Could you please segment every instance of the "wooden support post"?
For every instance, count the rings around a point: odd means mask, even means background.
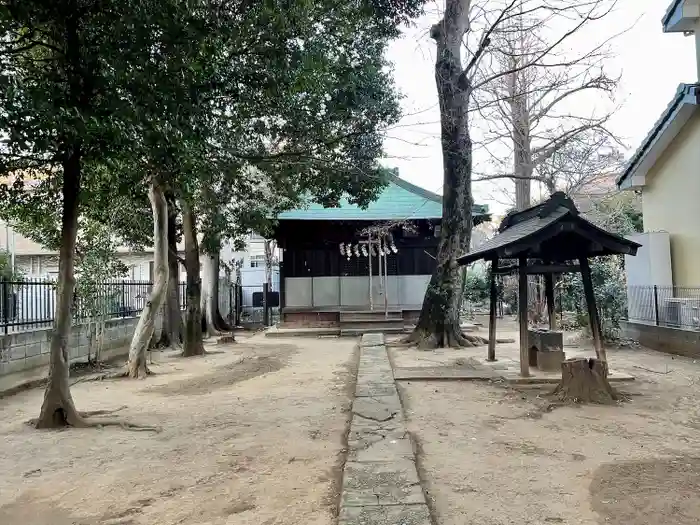
[[[496,279],[497,277],[498,259],[494,259],[491,263],[490,288],[490,301],[489,324],[489,331],[488,348],[487,361],[496,361],[495,353],[496,337],[496,323],[497,293]]]
[[[527,274],[525,270],[527,263],[527,259],[522,256],[519,260],[519,304],[518,308],[519,324],[520,350],[520,361],[521,377],[528,377],[530,374],[529,369],[528,326],[528,285]]]
[[[369,255],[368,253],[369,269],[369,298],[370,310],[374,309],[372,289],[372,237],[371,232],[368,236],[368,249]]]
[[[270,309],[268,299],[270,292],[269,283],[265,282],[263,285],[263,326],[267,327],[270,326]],[[312,280],[313,283],[313,277]]]
[[[556,325],[554,293],[554,274],[544,274],[545,289],[545,293],[548,316],[550,330],[556,330]]]
[[[602,337],[600,321],[597,310],[589,263],[587,258],[580,258],[580,264],[584,291],[588,312],[596,355],[599,360],[607,361],[605,350],[602,343]]]

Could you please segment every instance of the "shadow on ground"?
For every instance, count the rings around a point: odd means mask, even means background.
[[[603,464],[594,473],[590,488],[593,509],[601,516],[601,523],[612,525],[636,525],[642,523],[663,523],[677,525],[696,524],[700,515],[700,500],[696,497],[700,490],[700,458],[683,456],[671,459],[640,461],[625,461]]]

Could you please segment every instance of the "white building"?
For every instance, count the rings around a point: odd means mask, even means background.
[[[0,221],[0,251],[5,251],[11,255],[18,272],[31,279],[56,279],[58,274],[58,252],[48,249],[16,232],[10,225]],[[247,287],[256,287],[260,289],[265,281],[265,256],[264,239],[258,235],[252,234],[247,238],[245,251],[234,251],[231,245],[227,244],[223,247],[220,255],[222,266],[219,273],[222,277],[226,276],[227,268],[233,269],[235,261],[242,260],[241,270],[242,286]],[[153,277],[153,250],[134,251],[126,247],[119,247],[117,251],[119,258],[129,269],[123,279],[134,281],[151,281]],[[277,265],[275,263],[272,274],[272,286],[279,282]],[[180,280],[184,283],[186,276],[184,267],[180,266]],[[184,246],[182,242],[178,246],[179,255],[184,258]],[[273,261],[278,261],[278,257],[274,256]],[[232,277],[235,281],[235,273]]]

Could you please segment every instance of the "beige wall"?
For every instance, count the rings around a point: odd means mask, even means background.
[[[17,255],[15,261],[16,267],[24,276],[32,278],[56,278],[58,271],[58,257],[51,255]],[[120,254],[119,257],[124,264],[129,267],[129,272],[122,278],[126,280],[146,281],[150,281],[150,262],[152,259],[152,254],[148,252],[142,253],[132,253]],[[184,267],[180,264],[180,281],[184,282],[186,275]]]
[[[643,190],[643,208],[644,228],[646,232],[665,231],[670,232],[673,279],[676,286],[700,286],[700,113],[697,113],[686,125],[646,177],[646,185]]]
[[[11,226],[7,229],[6,223],[0,220],[0,250],[5,251],[11,251],[12,247],[17,255],[36,255],[55,254],[58,253],[47,250],[39,244],[15,232]]]

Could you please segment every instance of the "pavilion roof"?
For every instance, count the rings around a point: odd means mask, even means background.
[[[496,235],[477,249],[458,258],[459,265],[469,264],[477,260],[512,259],[521,257],[556,262],[563,262],[585,257],[619,254],[636,255],[637,249],[642,245],[600,228],[581,216],[573,201],[562,192],[556,192],[547,201],[522,211],[508,214],[503,220]]]

